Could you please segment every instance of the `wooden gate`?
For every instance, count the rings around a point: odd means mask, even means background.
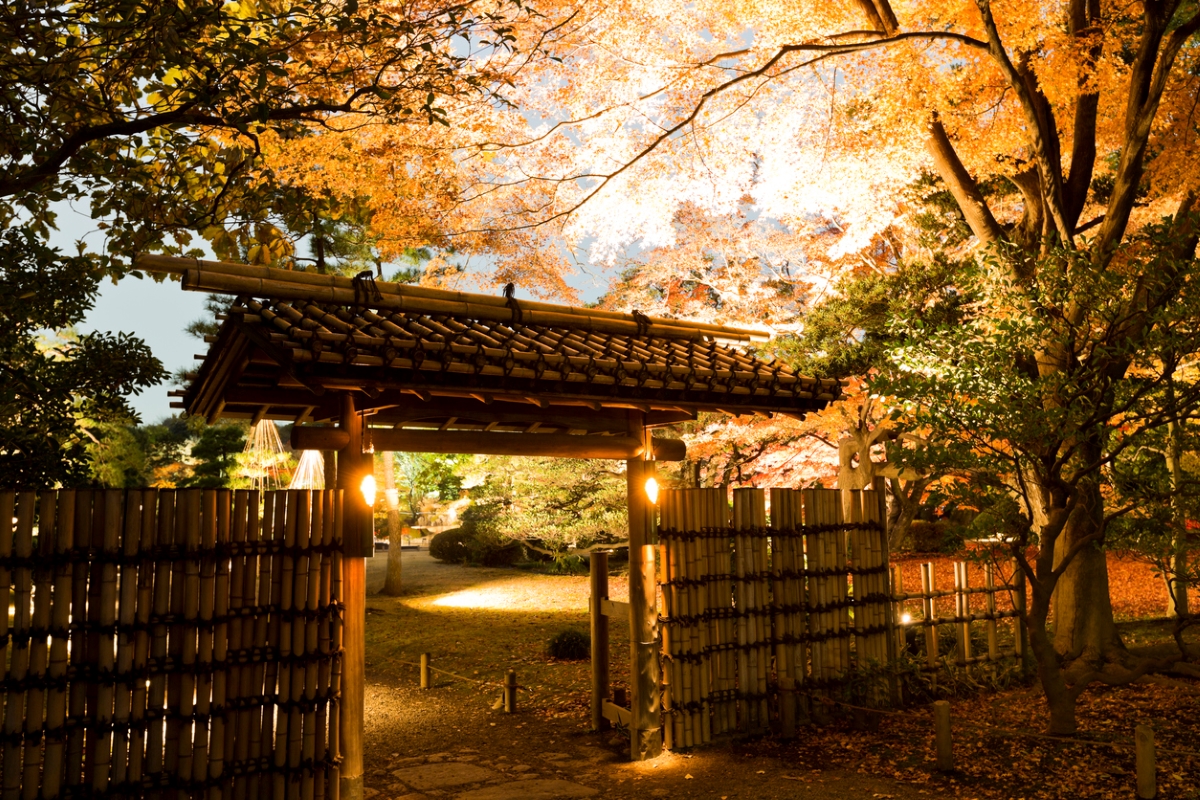
[[[340,491],[253,491],[147,490],[0,492],[0,601],[11,610],[0,618],[0,640],[5,648],[0,687],[4,699],[0,783],[3,798],[104,797],[158,795],[205,797],[338,798],[338,708],[342,666],[341,543],[342,500]]]
[[[668,747],[682,748],[704,743],[720,733],[761,731],[776,723],[786,731],[803,712],[806,693],[831,687],[841,681],[852,667],[888,664],[892,642],[887,617],[890,611],[883,507],[877,492],[771,489],[769,525],[764,490],[734,489],[731,515],[725,487],[665,491],[660,503],[661,520],[658,535],[661,562],[664,737]]]

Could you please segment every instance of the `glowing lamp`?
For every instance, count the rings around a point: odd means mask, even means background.
[[[376,482],[373,474],[365,475],[360,485],[360,490],[367,505],[373,507],[375,502],[376,488]]]
[[[657,503],[659,488],[658,483],[655,477],[651,476],[645,481],[645,489],[646,495],[652,505],[658,504]]]
[[[912,617],[910,613],[905,612],[901,616],[901,625],[908,625],[912,623]]]

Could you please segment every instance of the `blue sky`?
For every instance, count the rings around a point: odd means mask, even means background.
[[[103,282],[97,302],[78,329],[82,332],[103,331],[132,333],[143,339],[170,372],[193,364],[193,354],[204,352],[205,344],[184,333],[184,326],[203,315],[204,294],[183,291],[177,281],[158,283],[148,279],[128,278],[115,284]],[[84,239],[93,251],[104,248],[101,236],[90,217],[66,207],[59,207],[58,230],[52,242],[65,252],[74,252],[75,240]],[[146,424],[172,414],[167,393],[172,387],[168,382],[144,391],[130,400]]]

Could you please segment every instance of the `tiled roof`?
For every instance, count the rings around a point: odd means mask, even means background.
[[[297,300],[242,298],[236,300],[227,326],[232,326],[289,367],[303,384],[306,377],[359,380],[364,388],[397,386],[453,389],[485,395],[530,394],[547,398],[583,398],[605,405],[615,401],[686,410],[769,411],[803,413],[821,408],[841,394],[838,382],[802,377],[780,362],[769,363],[709,338],[681,338],[619,333],[461,317]],[[207,378],[203,369],[189,396]]]

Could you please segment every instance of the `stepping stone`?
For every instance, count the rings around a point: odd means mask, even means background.
[[[455,800],[574,800],[596,796],[600,791],[564,780],[537,779],[480,788],[460,794]]]
[[[483,782],[497,776],[496,772],[476,765],[453,762],[442,762],[392,771],[392,775],[413,789],[422,791],[461,786],[467,784]]]

